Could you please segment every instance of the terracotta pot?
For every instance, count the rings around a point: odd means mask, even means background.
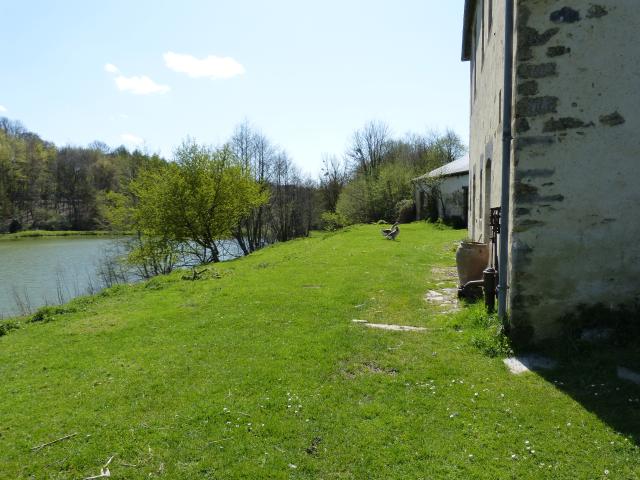
[[[488,266],[490,257],[490,244],[475,242],[462,242],[456,252],[456,261],[459,280],[459,285],[462,286],[468,282],[474,280],[482,280],[483,276],[483,270]]]

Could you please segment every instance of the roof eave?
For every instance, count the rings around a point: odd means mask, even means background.
[[[469,61],[471,57],[472,37],[473,15],[477,1],[478,0],[465,0],[464,14],[463,29],[462,50],[461,61]]]

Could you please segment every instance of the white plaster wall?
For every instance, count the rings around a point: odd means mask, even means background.
[[[457,217],[464,218],[468,207],[464,202],[464,194],[463,187],[468,187],[469,183],[469,178],[468,174],[462,174],[460,175],[451,175],[443,178],[439,186],[442,199],[444,203],[444,210],[441,202],[437,205],[439,218],[443,218]],[[416,204],[417,220],[422,220],[421,211],[424,206],[421,201],[421,192],[425,192],[425,199],[428,199],[428,191],[430,187],[420,181],[416,181],[414,185],[414,197]]]
[[[441,193],[446,212],[443,210],[442,205],[438,205],[439,218],[441,218],[457,216],[463,218],[467,205],[463,203],[464,194],[463,187],[468,187],[469,178],[468,175],[456,175],[454,176],[448,176],[444,178],[440,186]]]

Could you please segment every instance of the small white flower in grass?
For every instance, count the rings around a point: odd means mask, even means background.
[[[531,443],[527,440],[523,443],[525,443],[525,445],[529,445]]]
[[[474,457],[474,455],[473,454],[469,454],[468,457],[469,459],[473,459]]]
[[[604,472],[605,475],[609,475],[609,473],[610,473],[608,469],[605,469]]]
[[[518,458],[516,454],[512,454],[511,456],[511,460],[512,459],[514,460]]]
[[[289,468],[293,469],[297,469],[297,466],[294,464],[289,464]]]

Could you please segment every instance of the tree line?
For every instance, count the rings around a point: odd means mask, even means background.
[[[156,155],[148,155],[138,151],[131,152],[123,147],[112,149],[100,142],[95,142],[87,147],[66,146],[59,148],[26,129],[21,123],[0,117],[0,232],[13,232],[30,229],[57,230],[88,230],[105,228],[105,221],[101,214],[105,192],[124,192],[140,171],[166,162]]]
[[[302,175],[286,152],[247,121],[238,125],[228,141],[217,147],[204,145],[188,139],[176,149],[172,161],[136,150],[132,152],[123,147],[112,149],[98,141],[86,147],[57,147],[24,128],[20,123],[0,118],[0,232],[27,229],[108,229],[132,232],[129,259],[141,276],[147,277],[170,271],[178,265],[216,262],[229,255],[246,255],[268,244],[308,235],[313,228],[333,229],[348,224],[381,221],[411,221],[415,216],[412,179],[465,154],[465,145],[454,132],[409,134],[401,138],[393,137],[386,123],[372,121],[353,133],[343,155],[324,155],[321,174],[315,179]]]
[[[372,121],[353,133],[342,160],[336,156],[326,157],[323,164],[323,176],[319,184],[323,195],[326,221],[340,224],[376,222],[381,220],[405,222],[415,220],[414,186],[413,179],[463,156],[466,152],[466,146],[457,134],[450,130],[441,133],[433,131],[423,135],[411,133],[401,138],[393,138],[387,123]],[[437,207],[427,215],[433,220],[437,220]],[[437,197],[437,187],[432,194]]]

